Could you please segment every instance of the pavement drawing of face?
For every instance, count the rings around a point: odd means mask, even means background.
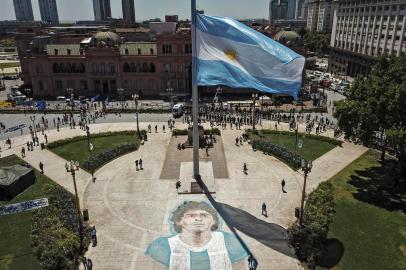
[[[197,232],[210,231],[215,222],[212,215],[206,211],[204,210],[199,210],[195,209],[197,210],[190,210],[185,213],[182,218],[178,224],[181,228],[182,226],[182,231]]]

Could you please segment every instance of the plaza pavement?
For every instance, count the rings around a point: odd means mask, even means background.
[[[150,133],[147,142],[137,151],[113,160],[95,173],[97,180],[93,183],[89,174],[81,170],[76,175],[82,208],[89,210],[91,224],[96,226],[98,233],[98,245],[90,248],[86,255],[93,260],[94,269],[130,269],[155,270],[166,269],[143,254],[146,248],[156,238],[170,235],[168,220],[171,211],[181,202],[187,200],[208,200],[203,194],[185,195],[178,195],[175,186],[176,179],[159,179],[171,137],[170,132],[163,133],[160,128],[158,133]],[[303,177],[301,173],[293,171],[286,165],[275,158],[252,150],[251,145],[235,146],[235,137],[240,136],[244,130],[231,130],[222,130],[222,137],[229,178],[215,178],[215,192],[212,197],[232,214],[232,223],[238,234],[258,260],[258,270],[283,269],[301,269],[297,260],[272,249],[272,231],[277,225],[287,228],[295,221],[294,208],[300,205]],[[366,148],[344,142],[342,147],[337,147],[313,162],[313,169],[309,176],[307,194],[320,183],[332,177],[365,152]],[[39,150],[37,146],[34,152],[26,152],[26,161],[38,169],[39,160],[43,162],[46,175],[72,192],[73,186],[71,177],[64,169],[65,160],[46,150]],[[135,123],[90,124],[91,133],[110,131],[135,129]],[[49,142],[86,133],[82,130],[65,128],[58,132],[54,130],[46,131]],[[13,154],[20,156],[21,147],[30,138],[25,135],[13,139],[13,147],[9,150],[3,149],[2,156]],[[136,171],[134,160],[143,158],[144,170]],[[261,206],[264,201],[267,205],[268,217],[261,216]],[[281,179],[286,181],[285,193],[281,192]],[[242,168],[244,161],[248,167],[248,175],[243,173]],[[273,127],[273,123],[263,121],[263,128]],[[182,128],[187,126],[178,122],[175,128]],[[277,128],[287,130],[287,124],[282,124]],[[147,123],[140,123],[141,128],[146,129]],[[222,230],[229,231],[224,224]],[[234,267],[233,269],[248,269]],[[40,136],[40,143],[44,136]],[[302,131],[304,126],[299,126]],[[326,134],[331,136],[331,131]]]

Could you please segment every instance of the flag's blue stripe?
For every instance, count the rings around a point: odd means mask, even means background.
[[[225,85],[236,88],[253,88],[264,92],[280,94],[285,94],[293,96],[296,100],[300,91],[301,85],[300,81],[283,80],[279,79],[254,77],[248,74],[238,68],[223,61],[217,61],[197,59],[197,84],[202,86],[209,85]]]
[[[208,16],[201,14],[197,14],[197,19],[196,28],[203,32],[218,37],[220,37],[234,41],[258,46],[269,53],[278,57],[281,61],[286,63],[302,56],[290,49],[277,42],[240,22],[227,18],[216,16]]]
[[[206,16],[201,14],[197,14],[197,19],[196,28],[203,32],[216,36],[222,37],[236,41],[250,44],[257,45],[257,42],[252,38],[246,35],[241,35],[241,30],[233,27],[228,23],[223,20],[227,18],[212,16]],[[253,30],[242,24],[242,26],[247,28],[248,31],[253,31]]]

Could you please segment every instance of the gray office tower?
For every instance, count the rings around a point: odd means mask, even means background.
[[[38,0],[40,11],[41,16],[41,20],[49,23],[52,25],[57,25],[59,24],[59,20],[57,7],[56,0]]]
[[[111,18],[111,11],[110,0],[93,0],[93,4],[94,10],[95,21],[104,21]]]
[[[13,0],[14,8],[17,22],[18,21],[34,21],[33,11],[32,7],[31,0]]]
[[[126,23],[133,24],[135,23],[135,11],[134,0],[122,0],[122,4],[123,18]]]

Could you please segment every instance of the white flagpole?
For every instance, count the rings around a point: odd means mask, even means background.
[[[192,35],[192,102],[193,102],[192,106],[193,126],[193,169],[195,180],[200,176],[199,169],[199,138],[198,121],[199,117],[198,98],[198,88],[196,80],[197,76],[197,66],[196,59],[197,55],[196,42],[196,0],[192,0],[191,7],[192,23],[192,27],[191,31]]]

